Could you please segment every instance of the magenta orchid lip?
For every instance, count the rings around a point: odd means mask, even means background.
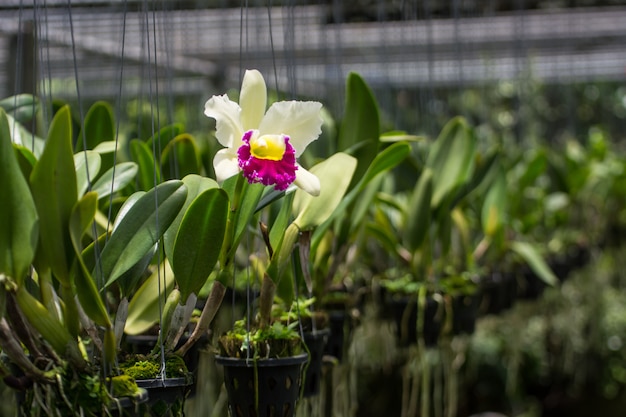
[[[250,130],[243,135],[242,140],[243,144],[238,148],[238,162],[244,176],[250,183],[261,183],[265,185],[274,185],[275,189],[282,191],[287,189],[296,179],[296,171],[298,168],[296,164],[295,151],[289,141],[289,137],[285,135],[274,135],[265,139],[275,146],[268,146],[264,144],[263,148],[273,148],[274,152],[270,151],[266,157],[259,156],[255,149],[255,143],[251,144],[251,140],[264,138],[256,138],[258,131]],[[281,155],[276,154],[277,150],[282,151]],[[283,143],[276,143],[277,140]]]

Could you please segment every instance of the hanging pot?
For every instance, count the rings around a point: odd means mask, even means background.
[[[459,294],[452,297],[452,312],[453,316],[452,321],[452,330],[454,335],[467,334],[474,334],[480,298],[477,294]]]
[[[330,328],[316,331],[304,333],[303,340],[310,353],[309,361],[305,369],[305,372],[303,384],[303,397],[308,397],[316,395],[319,393],[320,383],[322,376],[322,364],[325,347],[330,333]]]
[[[138,386],[148,391],[149,399],[147,405],[150,412],[146,415],[158,417],[180,417],[184,416],[184,403],[190,392],[194,382],[193,374],[189,373],[183,377],[165,378],[145,379],[136,381]]]
[[[345,340],[344,328],[346,321],[346,314],[345,310],[329,311],[329,326],[330,333],[324,349],[324,354],[334,357],[339,361],[343,359],[343,355]]]
[[[149,401],[149,394],[147,390],[143,388],[140,388],[138,393],[132,397],[124,397],[117,399],[113,399],[111,403],[108,407],[108,412],[111,417],[143,417],[144,415],[142,403],[143,404]]]
[[[308,358],[307,353],[290,357],[266,359],[251,359],[216,356],[216,364],[223,366],[225,385],[228,393],[229,411],[231,417],[291,417],[295,415],[296,405],[300,393],[302,368]]]
[[[391,310],[396,324],[399,344],[405,347],[417,342],[418,338],[417,330],[418,308],[416,297],[402,297],[400,298],[394,298],[389,301]],[[424,309],[424,324],[422,337],[426,346],[435,346],[439,338],[443,321],[443,310],[440,305],[431,295],[426,298],[426,305]]]
[[[485,314],[498,314],[510,308],[514,305],[517,295],[517,282],[515,278],[511,273],[498,272],[494,272],[481,279],[481,289],[482,297],[480,311]]]

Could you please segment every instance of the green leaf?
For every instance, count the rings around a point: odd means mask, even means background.
[[[515,241],[511,243],[511,249],[521,257],[524,259],[535,274],[547,284],[553,286],[557,284],[558,280],[557,278],[546,262],[540,254],[536,247],[527,242]]]
[[[324,234],[336,217],[345,214],[349,207],[356,199],[361,197],[365,189],[371,181],[379,175],[391,170],[406,158],[410,152],[410,146],[406,143],[400,142],[386,148],[378,154],[369,166],[367,171],[360,180],[358,186],[353,188],[343,199],[335,211],[326,222],[318,227],[315,232],[311,244],[312,251],[314,253]],[[352,226],[357,226],[357,217],[351,218]]]
[[[251,221],[255,214],[260,200],[266,187],[262,184],[258,183],[249,184],[240,173],[228,179],[223,183],[222,187],[228,194],[231,205],[231,213],[234,213],[234,230],[231,243],[229,248],[225,248],[229,251],[228,258],[232,256],[244,234],[244,232]],[[241,196],[237,200],[237,194]]]
[[[77,185],[77,195],[82,196],[88,188],[90,182],[93,182],[100,170],[101,164],[101,159],[100,154],[92,151],[88,151],[84,152],[79,152],[74,155],[74,162],[76,171]]]
[[[161,153],[173,139],[183,133],[183,125],[179,123],[175,123],[162,128],[152,137],[145,142],[150,150],[156,155],[157,155],[159,160],[161,159]]]
[[[27,121],[32,120],[39,108],[39,100],[34,96],[30,94],[21,94],[10,97],[0,100],[0,108],[4,109],[6,114],[11,114],[13,118],[20,123],[23,123]]]
[[[157,168],[153,154],[149,146],[139,139],[130,140],[130,152],[132,160],[138,165],[139,171],[137,181],[138,179],[138,188],[145,191],[150,189],[161,182],[161,176],[160,172]]]
[[[20,169],[11,141],[9,126],[4,110],[0,109],[0,201],[3,201],[0,205],[0,273],[14,279],[21,285],[35,256],[39,232],[37,211],[27,182]]]
[[[372,91],[362,78],[356,73],[352,72],[348,75],[346,83],[346,99],[345,112],[340,125],[337,150],[347,152],[350,148],[355,150],[349,153],[358,160],[351,187],[362,177],[377,154],[380,134],[380,120],[378,106]],[[359,144],[364,146],[354,147]]]
[[[220,187],[215,180],[195,174],[191,174],[184,177],[182,180],[187,188],[187,196],[184,204],[176,218],[172,223],[165,233],[163,241],[166,256],[170,259],[172,258],[174,245],[181,221],[189,206],[199,194],[209,189]]]
[[[130,335],[134,335],[143,333],[150,329],[154,324],[159,322],[160,312],[159,298],[164,304],[166,294],[170,293],[174,287],[174,275],[169,265],[166,261],[141,285],[131,300],[128,307],[128,315],[125,328],[125,332]]]
[[[425,140],[425,137],[408,134],[403,131],[388,131],[390,132],[385,132],[380,135],[380,142],[387,142],[391,143],[405,141],[409,141],[414,142],[421,141]]]
[[[404,230],[404,240],[409,250],[417,251],[425,240],[431,224],[432,210],[431,202],[433,197],[433,173],[430,169],[426,168],[420,176],[410,197],[406,214],[406,226]]]
[[[483,231],[486,236],[495,236],[504,225],[506,220],[507,195],[506,190],[506,181],[504,173],[500,168],[498,177],[494,180],[485,197],[482,208],[481,219]]]
[[[476,138],[464,119],[456,116],[445,125],[436,141],[432,145],[426,163],[426,167],[430,168],[433,173],[433,194],[431,204],[434,209],[451,193],[468,181],[472,174],[476,145]]]
[[[173,180],[160,184],[160,185],[142,195],[117,225],[101,255],[101,272],[108,286],[115,282],[120,276],[143,258],[148,251],[152,249],[175,218],[184,203],[187,194],[187,190],[182,181]]]
[[[168,143],[162,153],[161,160],[161,167],[164,179],[182,178],[187,175],[192,174],[198,174],[200,170],[200,159],[199,152],[194,139],[190,134],[185,133],[175,137],[172,141]]]
[[[297,225],[301,231],[309,230],[313,229],[327,220],[338,206],[345,194],[351,181],[353,173],[357,167],[357,160],[353,157],[347,154],[339,152],[333,155],[324,161],[312,167],[309,171],[319,178],[321,186],[319,196],[315,197],[300,189],[296,190],[293,206],[293,211],[296,218],[293,223]]]
[[[16,299],[21,311],[30,323],[53,348],[59,355],[64,355],[68,353],[68,349],[75,348],[75,341],[63,324],[42,304],[36,298],[31,295],[25,287],[20,287],[16,293]]]
[[[207,280],[214,268],[220,254],[226,228],[229,205],[229,200],[225,191],[214,187],[203,192],[195,198],[186,211],[176,237],[171,264],[181,294],[181,298],[185,303],[191,293],[197,294]]]
[[[82,307],[85,312],[96,324],[106,327],[111,327],[111,322],[107,312],[106,308],[93,279],[82,257],[82,238],[88,228],[92,224],[97,208],[97,201],[98,197],[95,192],[88,192],[85,196],[78,201],[72,213],[70,220],[70,233],[77,260],[74,283],[76,287],[76,293]]]
[[[98,193],[98,198],[101,199],[115,193],[130,184],[136,177],[138,170],[138,166],[133,162],[122,162],[111,168],[100,177],[93,186],[92,190]]]
[[[69,234],[69,218],[78,198],[77,193],[77,181],[71,142],[72,138],[72,122],[69,107],[66,106],[59,110],[52,121],[45,147],[40,158],[34,168],[30,179],[32,192],[40,220],[40,240],[43,257],[55,276],[64,284],[68,284],[70,267],[74,252]]]
[[[87,113],[83,124],[83,128],[78,137],[76,145],[76,153],[85,149],[89,150],[93,150],[97,145],[103,142],[112,141],[115,139],[115,124],[112,107],[109,103],[102,101],[98,101],[91,106]],[[86,142],[86,149],[84,146],[83,140]]]

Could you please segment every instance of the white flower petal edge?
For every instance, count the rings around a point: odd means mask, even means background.
[[[216,120],[216,137],[221,145],[227,148],[233,148],[237,149],[241,144],[241,138],[244,132],[241,120],[241,109],[239,105],[229,99],[227,95],[214,96],[205,103],[205,115]]]
[[[267,100],[267,91],[265,82],[261,73],[257,70],[246,70],[242,83],[239,101],[241,109],[241,119],[243,130],[246,131],[253,129],[257,129],[263,118],[266,110]]]
[[[313,196],[319,196],[320,192],[321,186],[319,178],[310,172],[303,168],[297,163],[298,168],[296,171],[296,178],[293,184]]]
[[[238,163],[237,153],[231,149],[227,148],[218,151],[215,156],[213,162],[216,178],[216,182],[221,183],[231,177],[240,173],[240,169]]]
[[[318,138],[321,133],[321,126],[323,122],[321,115],[322,104],[318,102],[283,101],[275,103],[270,107],[259,125],[259,130],[261,134],[273,134],[280,133],[289,136],[290,141],[296,152],[296,157],[300,156],[309,144]]]

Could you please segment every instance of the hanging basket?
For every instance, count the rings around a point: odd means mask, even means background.
[[[407,347],[417,342],[418,338],[417,330],[418,310],[417,301],[415,298],[403,297],[398,299],[391,299],[390,304],[397,327],[398,341],[400,346]],[[422,337],[426,346],[430,347],[437,345],[443,322],[443,311],[438,303],[433,297],[429,296],[426,300],[426,305],[423,312],[424,316],[424,324]]]
[[[300,392],[302,368],[308,358],[307,353],[291,357],[254,360],[216,356],[216,363],[224,368],[224,380],[228,395],[230,417],[291,417],[295,415],[296,405]]]
[[[184,403],[191,390],[194,381],[192,373],[188,373],[185,377],[165,378],[161,378],[138,380],[136,382],[139,387],[147,390],[149,394],[149,399],[147,405],[149,411],[148,416],[161,417],[182,417],[184,414]]]
[[[330,333],[324,350],[324,354],[334,357],[339,361],[342,361],[345,342],[345,336],[344,327],[346,323],[346,312],[342,310],[338,311],[330,311],[329,316]]]
[[[310,358],[307,367],[305,368],[305,372],[303,384],[303,397],[310,397],[318,394],[320,389],[320,383],[322,376],[322,363],[324,352],[328,338],[330,334],[330,328],[317,331],[304,333],[303,340],[310,353]]]
[[[132,397],[124,397],[112,400],[112,401],[108,408],[109,415],[112,417],[140,417],[144,415],[142,409],[142,405],[149,401],[149,394],[146,389],[140,388],[138,393]]]

